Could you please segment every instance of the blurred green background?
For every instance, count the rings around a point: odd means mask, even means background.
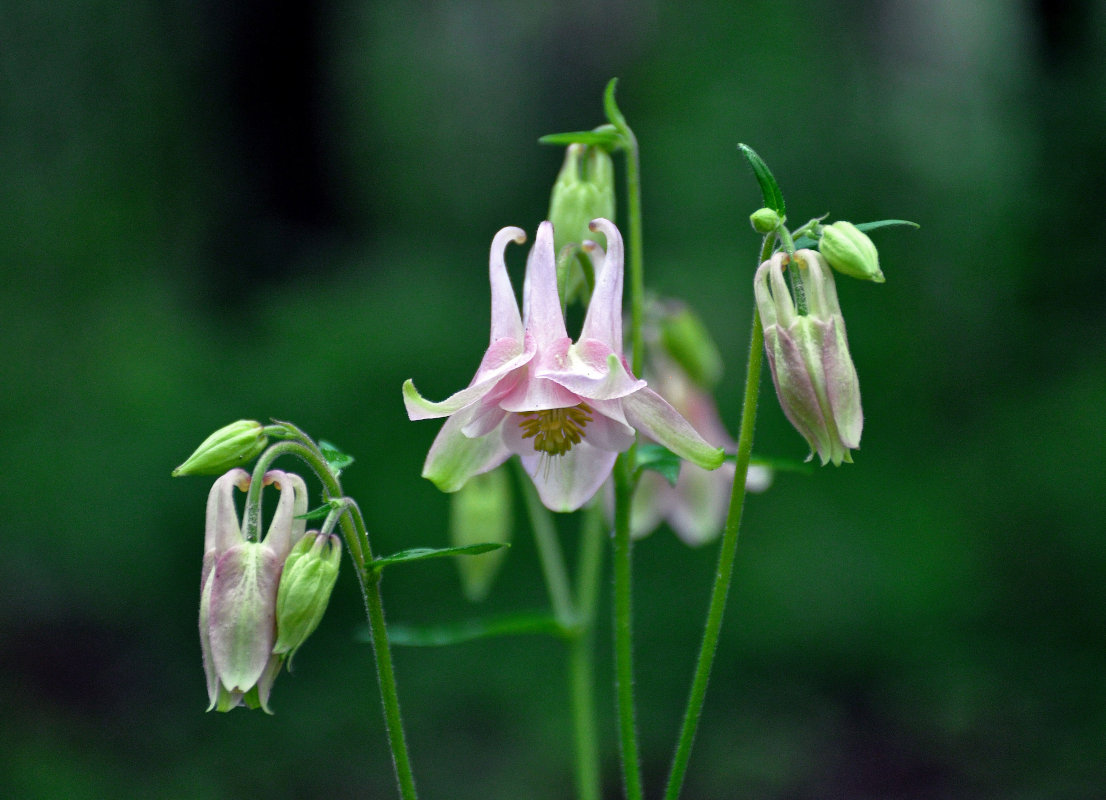
[[[775,170],[796,223],[830,210],[841,219],[908,218],[923,226],[877,233],[887,284],[838,281],[868,419],[855,466],[780,477],[770,493],[750,500],[719,658],[684,797],[691,798],[1095,798],[1106,781],[1106,647],[1102,408],[1106,407],[1106,294],[1094,248],[1106,178],[1106,11],[1102,2],[731,2],[663,3],[107,2],[5,3],[0,10],[0,414],[5,445],[0,610],[0,795],[21,798],[395,797],[355,580],[345,568],[328,617],[272,694],[275,713],[208,714],[195,622],[207,481],[168,474],[215,427],[242,417],[290,419],[357,456],[345,486],[365,510],[377,552],[446,544],[447,499],[418,475],[436,423],[407,423],[398,388],[408,376],[435,399],[467,383],[487,341],[487,244],[502,225],[537,228],[562,153],[535,144],[541,134],[599,125],[603,85],[618,75],[620,102],[642,145],[647,282],[687,301],[704,317],[730,364],[718,397],[728,426],[736,427],[757,240],[746,220],[760,196],[734,145],[751,143]],[[542,638],[516,638],[394,653],[416,774],[425,798],[568,798],[572,788],[562,645]],[[664,781],[701,627],[716,548],[688,550],[662,530],[635,548],[637,689],[645,776],[652,797]],[[505,569],[483,609],[463,603],[453,563],[434,562],[391,570],[383,587],[390,620],[423,624],[546,605],[533,545],[521,527]],[[602,757],[608,797],[620,797],[610,689],[609,624],[600,622]],[[769,390],[762,399],[756,451],[789,458],[806,455]]]

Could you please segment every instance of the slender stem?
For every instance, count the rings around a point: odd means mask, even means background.
[[[636,727],[633,686],[632,611],[632,546],[630,524],[631,501],[634,488],[631,472],[632,450],[619,456],[614,467],[615,489],[615,530],[613,550],[614,574],[614,624],[616,687],[619,736],[624,786],[628,800],[642,800],[643,794]]]
[[[513,461],[518,467],[528,513],[538,549],[539,557],[550,597],[550,601],[557,620],[562,626],[571,627],[576,624],[576,613],[573,603],[567,572],[554,521],[550,512],[542,503],[531,481],[518,460]]]
[[[581,800],[601,800],[601,781],[594,687],[595,683],[594,624],[605,541],[602,508],[596,502],[587,511],[582,525],[576,602],[579,624],[570,643],[569,663],[571,695],[576,747],[576,776],[578,796]]]
[[[372,553],[364,520],[356,503],[351,502],[340,522],[348,549],[355,564],[369,625],[385,720],[386,732],[390,743],[400,796],[405,800],[418,800],[407,748],[379,587],[380,573],[372,567]],[[263,473],[279,455],[290,454],[298,456],[308,464],[323,484],[324,494],[327,500],[343,497],[340,481],[332,471],[316,445],[308,436],[299,430],[302,441],[287,441],[274,445],[264,452],[255,466],[255,475]],[[256,482],[260,486],[260,481],[255,480],[251,482],[251,490]]]
[[[736,466],[730,504],[725,524],[713,588],[708,609],[706,625],[689,697],[665,793],[665,800],[676,800],[681,790],[704,701],[719,637],[733,569],[744,502],[746,481],[753,442],[764,347],[763,332],[758,310],[754,307],[741,423],[736,456]],[[762,249],[762,261],[770,257],[774,236],[768,235]]]
[[[635,375],[641,375],[644,356],[642,330],[644,311],[643,245],[639,149],[636,137],[615,102],[614,95],[617,79],[612,79],[605,92],[604,104],[608,119],[623,139],[623,148],[626,154],[627,172],[628,246],[630,275],[631,309],[632,370]]]

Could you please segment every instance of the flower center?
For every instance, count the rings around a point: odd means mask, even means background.
[[[532,438],[535,451],[551,455],[561,455],[569,451],[584,438],[584,429],[591,420],[592,409],[587,405],[582,403],[574,407],[542,410],[525,413],[519,423],[524,438]]]

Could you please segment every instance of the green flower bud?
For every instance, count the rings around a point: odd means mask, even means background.
[[[508,543],[512,537],[513,523],[512,494],[509,477],[505,469],[496,469],[472,478],[458,491],[451,495],[450,535],[453,546],[464,546],[487,542]],[[494,551],[455,559],[459,569],[463,591],[470,602],[479,602],[486,597],[506,555],[507,549],[501,548]]]
[[[286,559],[276,598],[276,641],[272,650],[274,654],[287,657],[290,662],[296,651],[317,627],[325,612],[338,575],[341,556],[341,545],[338,536],[310,531],[293,548]]]
[[[595,240],[601,247],[605,247],[605,237],[590,231],[587,225],[596,218],[615,219],[615,187],[613,162],[609,153],[598,147],[591,147],[577,143],[566,148],[565,160],[552,190],[548,218],[554,225],[554,247],[558,257],[558,282],[563,302],[569,303],[577,299],[585,299],[586,281],[573,247],[580,248],[585,240]]]
[[[184,463],[174,469],[171,476],[218,474],[247,463],[263,451],[269,441],[261,423],[253,420],[240,420],[224,427],[209,436]]]
[[[819,244],[819,250],[833,269],[850,277],[882,283],[886,280],[880,268],[877,249],[869,237],[850,222],[839,221],[824,227]]]
[[[723,365],[719,351],[699,317],[682,305],[663,315],[660,321],[660,343],[669,356],[676,362],[698,387],[709,391],[717,384],[722,375]]]
[[[760,234],[765,235],[777,229],[783,221],[777,212],[769,208],[761,208],[754,212],[750,217],[750,222],[754,230]]]

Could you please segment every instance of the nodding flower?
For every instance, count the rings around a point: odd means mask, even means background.
[[[765,347],[778,398],[785,415],[810,446],[812,456],[816,451],[823,465],[832,461],[835,465],[852,461],[850,451],[859,447],[863,422],[857,374],[849,352],[844,320],[841,313],[832,272],[822,255],[812,250],[798,250],[789,264],[787,253],[780,252],[760,265],[755,276],[754,291],[764,333]],[[804,293],[807,308],[805,314],[798,311],[783,273],[785,265],[796,272],[794,278]]]
[[[491,330],[489,346],[470,385],[438,404],[422,398],[409,379],[403,386],[404,403],[411,420],[448,417],[428,454],[422,474],[444,491],[456,491],[471,477],[491,470],[513,455],[518,455],[545,505],[553,511],[574,511],[588,501],[608,477],[618,454],[631,446],[638,430],[687,460],[711,470],[722,464],[723,451],[707,443],[671,405],[633,375],[624,358],[622,340],[623,241],[614,223],[598,218],[589,227],[607,236],[608,250],[592,249],[596,283],[578,340],[568,337],[558,294],[552,223],[542,222],[527,261],[521,314],[505,265],[504,254],[508,242],[525,243],[525,233],[517,227],[503,228],[493,239],[490,258]]]

